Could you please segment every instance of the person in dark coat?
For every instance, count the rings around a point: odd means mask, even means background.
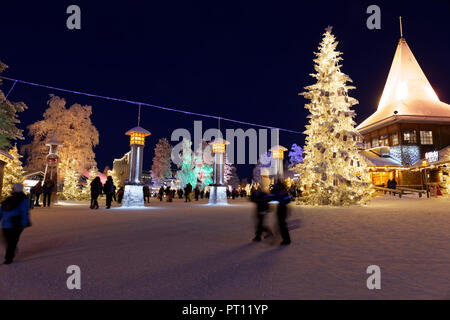
[[[164,193],[164,188],[162,185],[159,190],[159,195],[160,201],[162,201]]]
[[[91,191],[91,201],[90,208],[93,209],[98,209],[99,207],[98,202],[98,198],[102,192],[102,184],[100,178],[101,177],[96,176],[92,181],[90,185]]]
[[[280,232],[282,239],[281,245],[290,245],[291,241],[286,221],[287,215],[287,206],[290,201],[291,197],[289,194],[285,185],[282,181],[279,181],[272,187],[269,199],[274,199],[272,200],[278,201],[277,212],[277,218]]]
[[[397,183],[394,177],[391,182],[391,187],[392,189],[396,189]]]
[[[112,177],[110,176],[108,176],[106,181],[103,187],[104,194],[106,195],[106,209],[110,209],[113,197],[115,190],[115,188]]]
[[[39,179],[38,183],[33,187],[34,192],[36,200],[35,199],[35,204],[34,206],[38,207],[42,206],[39,203],[39,198],[43,191],[42,186],[42,179]]]
[[[45,208],[47,204],[48,207],[50,207],[51,199],[51,195],[54,189],[54,184],[52,180],[46,180],[46,181],[43,186],[43,192],[44,196],[43,201],[43,205]]]
[[[179,199],[182,199],[183,197],[183,191],[181,188],[177,190],[178,195]]]
[[[257,242],[261,241],[261,236],[266,232],[266,237],[272,235],[272,231],[264,225],[264,220],[269,210],[268,198],[266,193],[262,191],[260,187],[256,189],[251,194],[250,200],[256,204],[256,229],[255,236],[252,240]]]
[[[197,201],[199,200],[200,190],[198,186],[196,186],[194,190],[195,200]]]
[[[29,217],[29,202],[26,195],[23,192],[23,184],[15,184],[12,191],[12,195],[3,201],[0,208],[0,219],[2,223],[2,229],[4,238],[6,243],[5,264],[11,264],[13,261],[18,243],[23,230],[31,225]]]
[[[144,185],[143,187],[144,203],[146,202],[149,203],[150,201],[150,190],[148,186],[149,185]]]
[[[122,201],[124,194],[124,188],[121,186],[117,192],[117,200],[118,198],[117,202],[120,204]]]
[[[184,189],[185,198],[185,202],[191,201],[190,195],[192,191],[192,186],[189,182]]]

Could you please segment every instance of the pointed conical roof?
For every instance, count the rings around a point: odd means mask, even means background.
[[[361,131],[368,131],[382,125],[400,120],[423,121],[441,121],[450,122],[450,105],[441,102],[426,77],[414,56],[404,38],[401,38],[398,44],[385,86],[376,112],[359,125],[357,129]]]

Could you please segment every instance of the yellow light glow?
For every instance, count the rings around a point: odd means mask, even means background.
[[[145,145],[145,134],[142,133],[132,132],[130,136],[130,145],[136,144],[137,145]]]
[[[225,143],[210,143],[212,144],[213,152],[216,153],[224,153],[225,151]]]
[[[282,159],[284,158],[284,154],[283,150],[279,149],[281,150],[274,150],[272,151],[272,155],[274,159]]]
[[[435,92],[431,87],[427,86],[426,85],[425,90],[427,94],[431,99],[435,101],[439,101],[439,99],[436,93]]]

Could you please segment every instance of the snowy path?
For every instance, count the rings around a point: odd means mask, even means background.
[[[0,299],[450,299],[450,199],[386,198],[375,198],[368,207],[337,208],[291,207],[291,218],[302,218],[302,227],[291,232],[293,243],[288,248],[266,243],[250,243],[253,233],[253,205],[239,199],[230,206],[215,208],[200,204],[168,203],[152,200],[154,208],[143,211],[105,210],[92,210],[80,205],[36,209],[32,211],[33,226],[23,233],[16,262],[11,265],[0,265]],[[72,290],[66,288],[66,267],[73,264],[80,266],[82,273],[82,290]],[[368,290],[366,286],[366,267],[372,264],[381,266],[381,290]]]

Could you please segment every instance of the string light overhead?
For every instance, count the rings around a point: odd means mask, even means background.
[[[8,94],[11,92],[17,82],[28,85],[38,87],[75,94],[98,98],[113,101],[132,104],[134,105],[150,107],[158,109],[186,114],[200,117],[209,118],[231,122],[250,126],[259,127],[269,129],[276,129],[282,132],[285,132],[299,134],[304,134],[304,132],[287,129],[263,125],[249,122],[232,119],[219,116],[198,113],[169,107],[160,106],[152,104],[125,99],[105,96],[73,90],[35,83],[27,81],[0,76],[0,78],[6,80],[10,81],[14,81],[14,83]]]

